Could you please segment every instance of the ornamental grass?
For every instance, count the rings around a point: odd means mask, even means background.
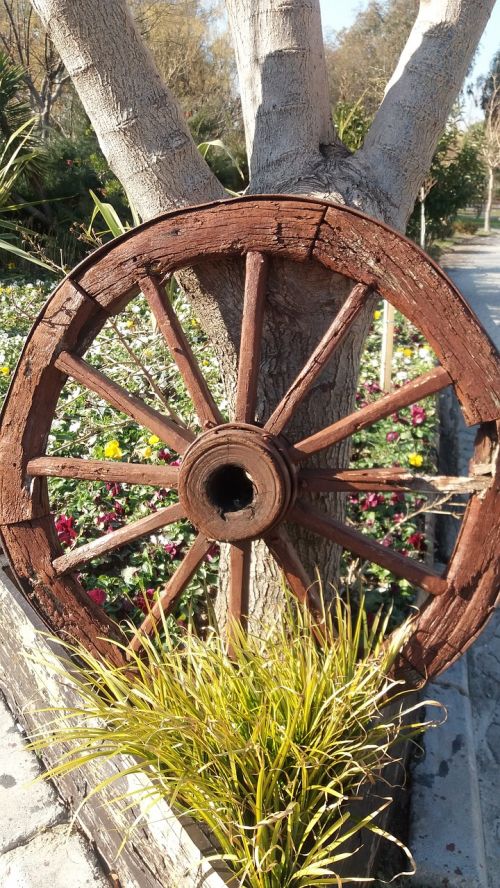
[[[54,722],[32,744],[39,751],[54,743],[72,744],[48,776],[58,776],[92,760],[127,755],[127,772],[149,776],[148,800],[164,800],[178,813],[188,814],[209,830],[216,858],[225,860],[243,888],[300,888],[346,884],[364,879],[338,875],[339,864],[353,854],[353,838],[363,829],[401,844],[378,824],[379,814],[391,802],[391,787],[385,784],[382,794],[369,794],[370,812],[358,813],[360,793],[378,777],[392,759],[395,744],[428,726],[413,720],[406,690],[388,675],[406,633],[408,623],[384,643],[388,615],[378,614],[369,629],[362,607],[355,617],[338,598],[332,616],[325,613],[326,631],[332,640],[322,648],[317,643],[311,615],[288,599],[283,617],[257,634],[246,635],[233,625],[231,659],[223,639],[214,631],[203,641],[188,629],[181,639],[170,634],[167,619],[156,638],[143,640],[142,650],[122,669],[98,660],[81,647],[66,645],[70,658],[60,664],[60,674],[77,685],[81,703],[78,708],[54,710]],[[80,661],[75,681],[74,655]]]

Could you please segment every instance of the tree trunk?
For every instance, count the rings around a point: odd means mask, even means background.
[[[334,135],[331,121],[318,0],[226,0],[235,45],[251,177],[249,192],[309,194],[353,206],[403,229],[446,121],[495,0],[422,0],[416,22],[362,149],[352,156]],[[96,131],[103,153],[144,220],[166,209],[225,198],[225,192],[198,153],[175,98],[162,81],[137,32],[125,1],[79,0],[32,0],[61,56]],[[263,343],[259,417],[266,418],[308,357],[346,296],[346,283],[315,265],[290,269],[278,260],[273,266]],[[241,266],[228,262],[182,273],[181,280],[219,359],[230,399],[234,397],[243,289]],[[287,431],[291,437],[308,435],[353,407],[360,356],[373,307],[357,323]],[[251,607],[256,615],[274,611],[280,592],[274,568],[260,549],[254,561]],[[338,551],[301,530],[296,544],[311,574],[317,564],[325,586],[336,579]],[[345,446],[330,456],[339,465],[344,465],[349,453]],[[325,499],[326,509],[342,510],[341,500]]]
[[[487,193],[485,208],[484,229],[485,233],[490,233],[490,223],[494,186],[494,170],[492,166],[489,166],[488,170]]]

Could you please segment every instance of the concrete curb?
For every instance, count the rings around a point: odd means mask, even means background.
[[[416,882],[428,888],[489,888],[478,779],[468,678],[467,658],[463,657],[447,671],[444,678],[426,687],[427,699],[436,699],[446,707],[447,719],[444,725],[428,732],[424,741],[425,756],[414,766],[410,810],[410,845],[417,864]]]

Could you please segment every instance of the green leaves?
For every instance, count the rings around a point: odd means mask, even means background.
[[[52,773],[65,773],[85,761],[118,753],[136,757],[129,771],[149,775],[154,794],[207,825],[213,836],[218,857],[230,863],[244,888],[305,888],[343,883],[337,866],[353,854],[349,840],[363,829],[389,836],[377,824],[377,817],[391,800],[373,802],[369,813],[357,813],[360,790],[380,773],[397,741],[422,729],[423,724],[404,725],[404,693],[387,675],[403,636],[389,650],[382,642],[385,619],[380,617],[378,627],[368,631],[363,607],[355,615],[337,599],[333,613],[325,616],[331,643],[324,651],[317,647],[310,615],[288,597],[282,622],[265,627],[260,635],[245,636],[236,625],[233,632],[234,660],[228,660],[224,641],[214,633],[202,642],[189,628],[180,640],[170,635],[166,619],[157,639],[144,638],[142,651],[123,669],[95,660],[87,651],[67,646],[83,665],[78,686],[82,701],[78,709],[55,712],[49,741],[46,730],[33,744],[38,751],[50,743],[69,742],[76,744]],[[69,660],[60,670],[72,670]],[[391,716],[385,707],[392,700]]]

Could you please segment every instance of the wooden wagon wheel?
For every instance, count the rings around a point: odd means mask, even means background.
[[[160,597],[165,609],[171,608],[196,571],[213,540],[230,541],[230,611],[237,618],[245,617],[251,541],[263,537],[297,597],[315,605],[308,578],[286,533],[284,522],[293,522],[329,539],[360,557],[379,564],[428,593],[397,668],[411,681],[435,676],[462,653],[484,625],[497,597],[500,565],[498,552],[500,505],[497,453],[500,379],[498,354],[466,303],[442,271],[411,242],[385,226],[353,210],[308,199],[267,197],[245,198],[170,213],[145,224],[96,251],[60,284],[37,320],[24,349],[3,410],[0,432],[0,521],[3,544],[25,592],[54,631],[71,633],[90,647],[117,658],[119,654],[103,637],[117,632],[82,589],[73,571],[88,560],[187,516],[199,533]],[[456,548],[444,574],[392,550],[322,512],[308,502],[308,491],[335,490],[412,490],[419,483],[402,470],[321,470],[306,467],[308,457],[374,422],[437,391],[453,383],[467,423],[481,423],[470,488],[476,491],[469,502]],[[373,293],[385,297],[426,336],[441,364],[395,391],[292,445],[282,435],[295,410]],[[268,267],[274,256],[301,263],[314,261],[354,281],[351,292],[320,343],[262,428],[254,422]],[[167,274],[204,260],[246,255],[246,277],[236,405],[233,421],[225,424],[160,282]],[[199,436],[161,414],[81,358],[106,319],[142,290],[182,375],[204,431]],[[180,468],[45,456],[46,443],[61,389],[69,376],[151,431],[184,457]],[[178,489],[180,501],[65,554],[60,547],[50,512],[46,478],[50,476],[168,486]],[[159,612],[156,604],[141,629],[149,633]]]

